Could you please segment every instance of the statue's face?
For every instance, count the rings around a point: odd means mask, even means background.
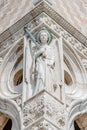
[[[41,43],[42,43],[46,44],[48,41],[48,35],[45,31],[41,31],[43,32],[40,32],[40,39]]]

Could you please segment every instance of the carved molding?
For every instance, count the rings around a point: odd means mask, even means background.
[[[71,25],[62,17],[50,6],[49,5],[46,1],[41,1],[43,2],[39,2],[41,3],[39,4],[25,16],[23,18],[13,25],[0,35],[0,43],[1,43],[7,39],[19,30],[28,23],[34,18],[38,15],[42,13],[43,12],[47,13],[48,15],[54,19],[54,21],[55,21],[61,26],[68,32],[82,43],[83,43],[83,45],[87,46],[86,43],[87,45],[87,38],[77,30]]]
[[[84,98],[86,99],[74,101],[71,105],[70,109],[69,110],[67,124],[68,122],[67,127],[68,125],[68,130],[70,130],[73,125],[74,127],[74,123],[73,123],[76,118],[80,115],[82,115],[86,113],[87,113],[87,98]]]
[[[50,17],[46,14],[45,13],[41,13],[41,14],[32,20],[32,21],[25,25],[33,32],[33,33],[39,29],[39,28],[43,27],[43,26],[48,28],[52,33],[58,37],[61,35],[62,35],[63,39],[75,49],[79,54],[83,55],[84,58],[87,59],[87,48],[75,38],[70,34],[66,31],[57,23]],[[24,34],[23,28],[22,28],[10,37],[6,41],[2,42],[0,49],[1,54],[3,51],[3,50],[7,50],[7,48],[10,48],[13,44],[13,43],[22,38],[23,38]]]
[[[21,128],[21,117],[20,119],[21,115],[21,111],[19,110],[21,110],[15,102],[11,100],[6,99],[2,98],[4,99],[0,98],[0,112],[4,113],[5,115],[11,119],[12,119],[13,125],[12,126],[12,130],[22,129]],[[13,127],[16,126],[15,128]]]
[[[12,46],[15,41],[16,43],[19,39],[23,39],[24,33],[23,29],[25,25],[28,27],[33,34],[41,27],[47,27],[52,33],[58,37],[61,35],[62,35],[64,41],[68,42],[76,51],[80,53],[86,58],[87,58],[87,50],[86,46],[87,42],[87,38],[79,32],[73,27],[64,19],[55,11],[44,1],[43,1],[34,8],[30,13],[23,17],[23,19],[22,19],[5,31],[4,33],[0,35],[0,44],[1,42],[0,52],[4,50],[4,51],[11,47]],[[52,128],[54,127],[50,125],[53,123],[59,129],[64,129],[66,121],[65,120],[66,116],[67,118],[67,113],[63,106],[64,104],[59,101],[54,97],[47,92],[48,91],[43,90],[43,91],[34,96],[30,99],[24,104],[23,113],[23,120],[24,128],[26,128],[37,120],[41,118],[45,118],[51,123],[45,122],[47,121],[42,121],[34,125],[31,130],[56,130],[56,128]],[[12,116],[15,117],[14,113],[15,114],[16,113],[17,122],[15,124],[19,122],[20,118],[21,110],[21,101],[22,103],[21,96],[16,99],[15,100],[16,103],[13,104],[14,101],[10,103],[4,100],[2,102],[0,99],[0,110],[3,112],[7,111],[7,114],[12,112]],[[73,110],[75,110],[72,108],[69,118],[70,118],[74,119],[76,112],[75,114]],[[80,106],[82,113],[83,112],[82,108],[86,107],[87,105],[86,103],[86,106],[83,103],[82,107]],[[73,120],[70,120],[70,126]],[[18,128],[20,128],[21,124],[19,124]],[[14,60],[16,56],[14,53]],[[72,117],[73,113],[74,113],[74,117]],[[2,61],[2,57],[1,59],[0,61]],[[78,104],[77,108],[79,106]],[[11,108],[11,111],[8,111],[10,110]],[[14,110],[13,113],[12,110],[13,110]]]
[[[22,95],[17,97],[16,96],[16,100],[15,98],[14,100],[21,109],[22,107]]]
[[[59,129],[55,127],[51,124],[50,125],[50,121],[49,123],[46,119],[44,119],[40,121],[35,123],[35,124],[31,126],[31,130],[59,130]]]
[[[83,59],[82,62],[84,66],[86,69],[87,72],[87,60]]]

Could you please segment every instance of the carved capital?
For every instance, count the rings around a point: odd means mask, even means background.
[[[27,127],[34,123],[38,120],[46,118],[46,119],[52,123],[54,123],[56,127],[60,128],[64,128],[65,124],[65,115],[67,118],[67,113],[63,108],[63,104],[59,101],[57,100],[47,92],[45,91],[43,91],[41,92],[27,102],[25,104],[23,113],[24,115],[24,126]],[[48,129],[47,128],[45,128],[49,126],[44,122],[42,123],[40,123],[39,126],[39,130],[45,129],[44,130]],[[37,127],[33,128],[36,129],[37,129]]]

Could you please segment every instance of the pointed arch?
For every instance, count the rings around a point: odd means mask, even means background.
[[[71,105],[70,110],[69,108],[69,113],[67,123],[68,130],[72,130],[70,129],[74,128],[74,121],[80,116],[85,115],[83,114],[87,115],[87,108],[86,110],[87,106],[87,98],[84,98],[86,99],[74,101]]]
[[[0,75],[1,79],[0,84],[1,90],[0,92],[3,96],[12,98],[17,96],[21,93],[19,92],[14,88],[13,79],[12,79],[17,71],[21,68],[22,69],[23,67],[22,66],[23,50],[23,39],[21,39],[15,43],[14,44],[10,49],[6,55],[3,63],[1,66]],[[17,60],[20,59],[20,61]],[[5,92],[4,90],[5,88]]]
[[[0,98],[0,112],[1,112],[6,115],[6,116],[12,120],[12,129],[10,130],[20,130],[21,128],[21,110],[20,109],[14,101],[9,100],[2,98]]]

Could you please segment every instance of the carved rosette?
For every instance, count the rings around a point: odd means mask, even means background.
[[[67,113],[65,112],[63,108],[63,104],[52,96],[47,92],[45,90],[41,92],[36,96],[31,99],[27,102],[25,104],[23,112],[24,118],[24,119],[23,123],[25,127],[27,127],[34,123],[38,120],[42,119],[46,119],[52,123],[55,124],[56,127],[60,129],[63,128],[64,128],[65,124],[65,117]]]

